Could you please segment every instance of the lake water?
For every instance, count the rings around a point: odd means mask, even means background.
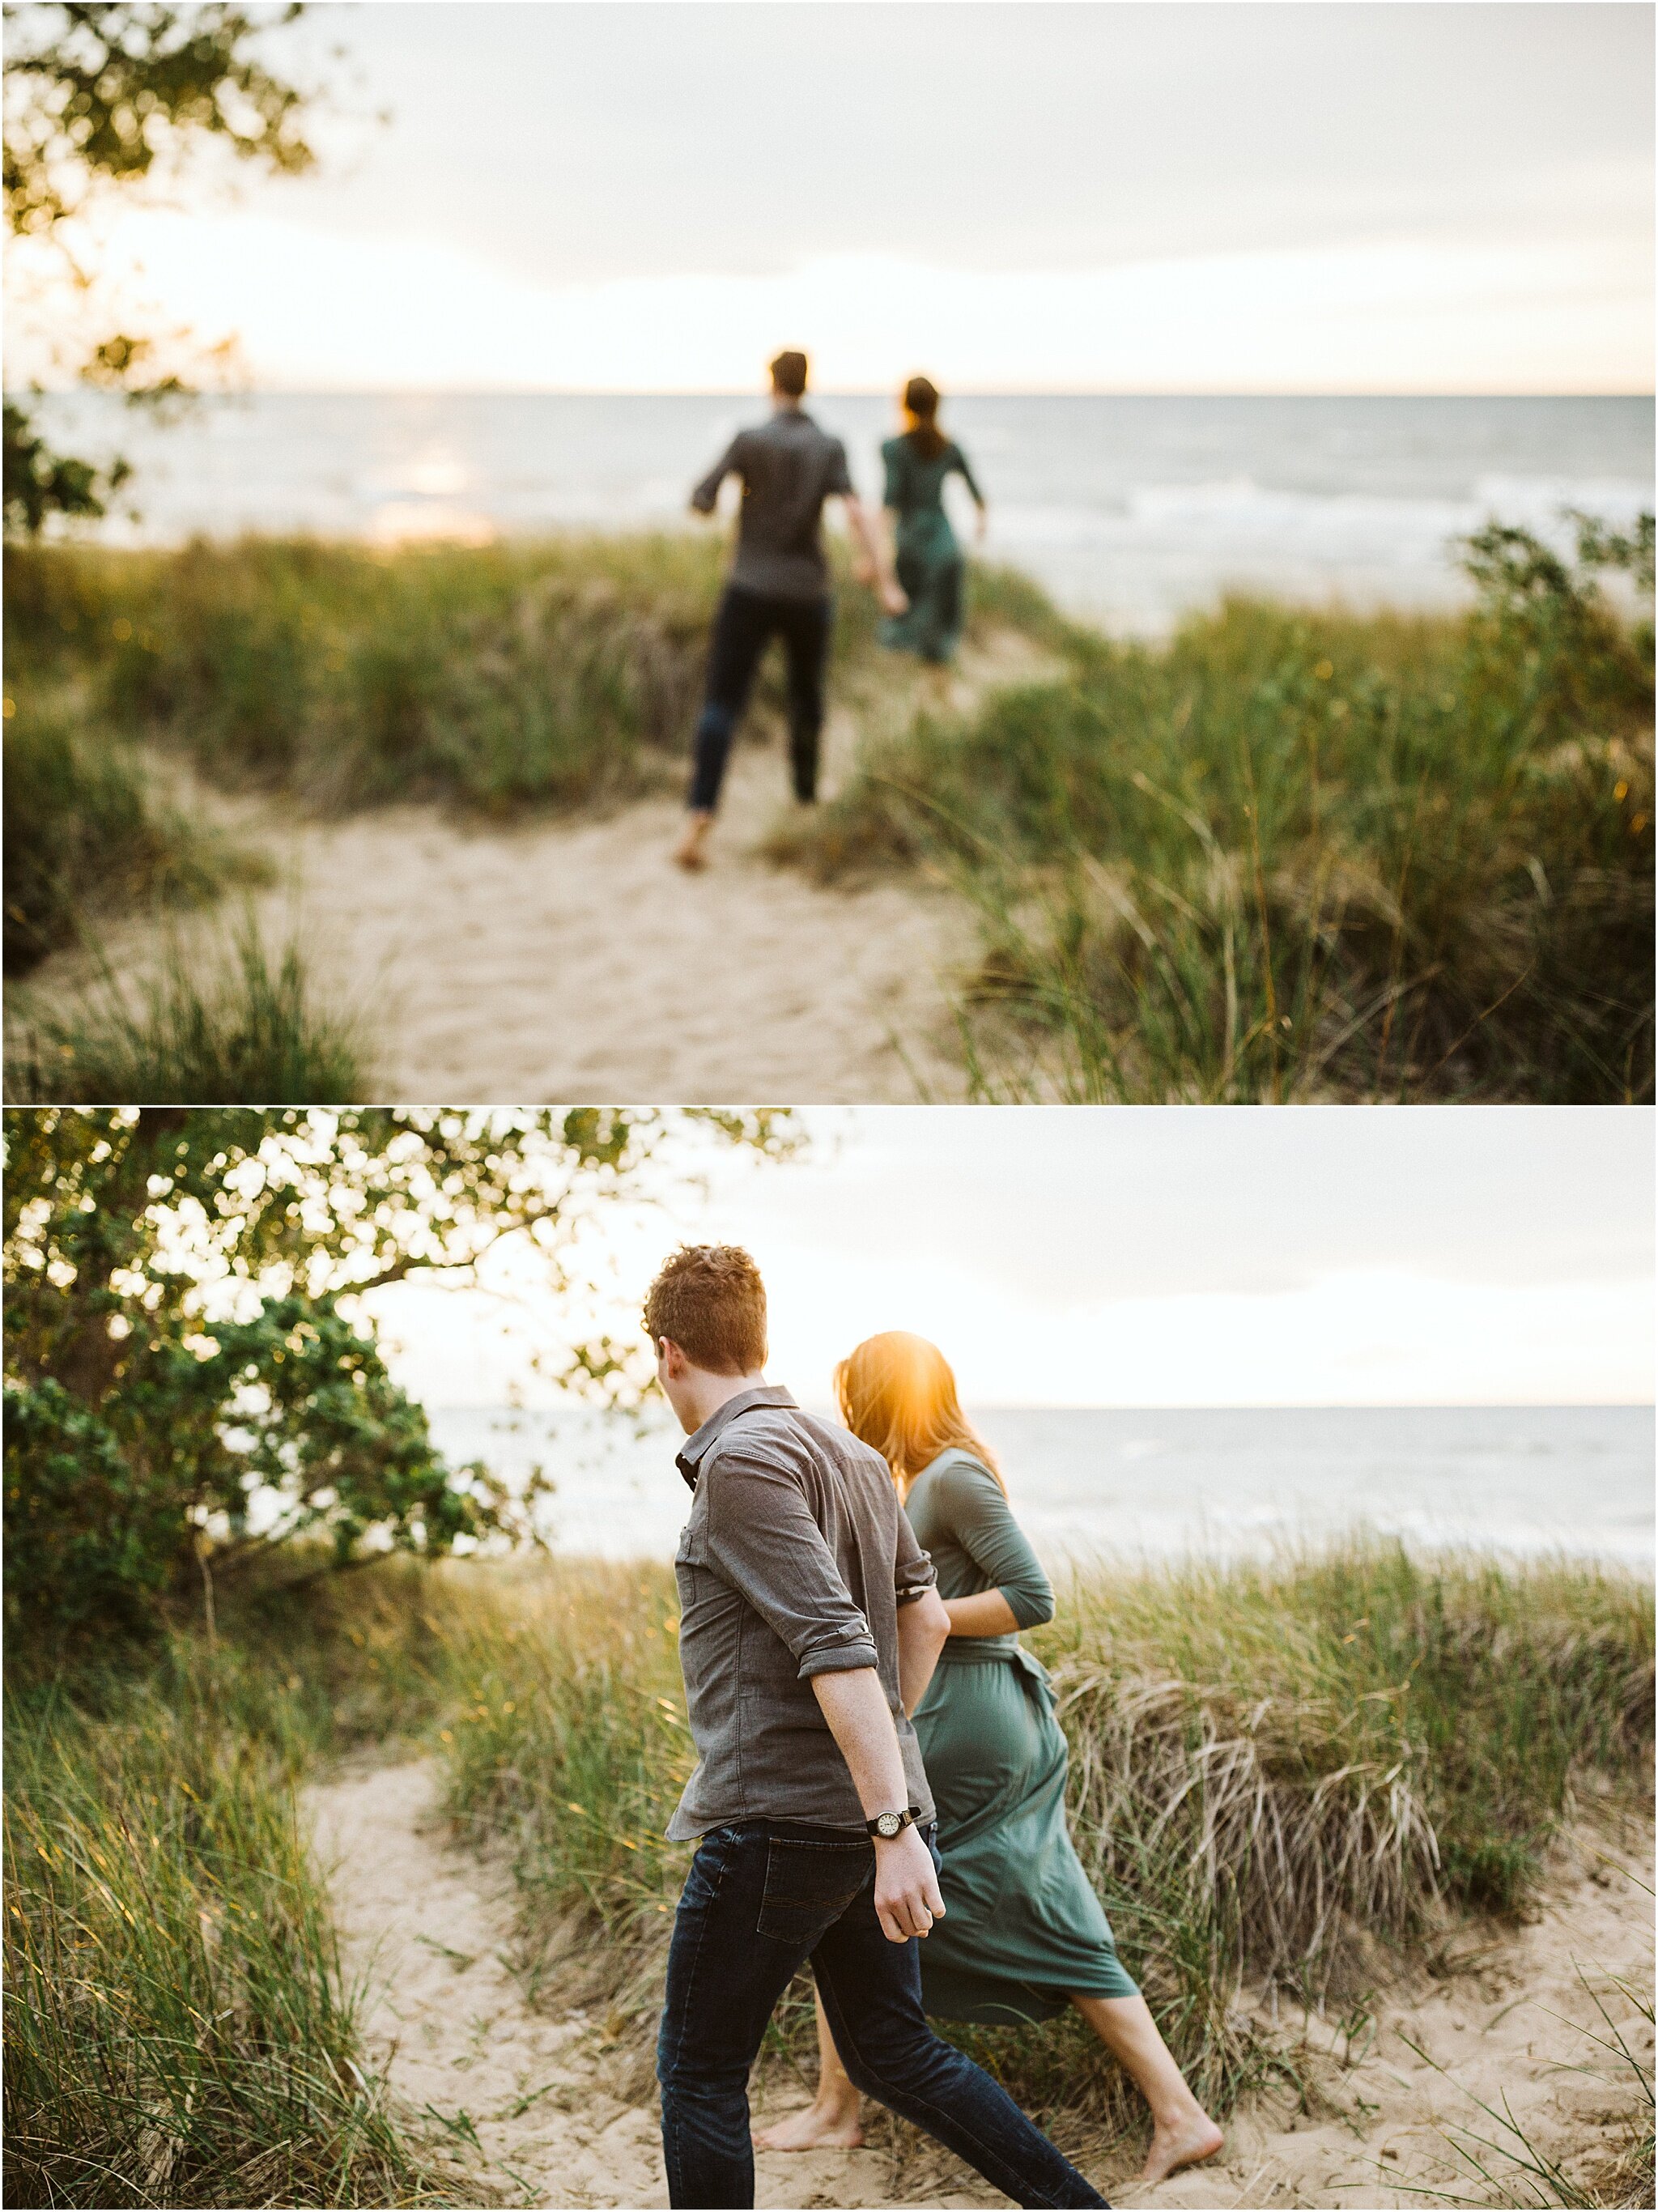
[[[1648,1570],[1654,1557],[1654,1425],[1649,1407],[1135,1410],[992,1409],[982,1415],[984,1435],[1000,1459],[1017,1514],[1039,1550],[1054,1563],[1098,1554],[1166,1559],[1193,1550],[1222,1557],[1262,1553],[1278,1544],[1337,1536],[1358,1522],[1423,1547],[1475,1547],[1527,1556],[1561,1551]],[[561,1551],[609,1556],[671,1556],[688,1509],[688,1494],[673,1463],[679,1432],[657,1414],[646,1427],[587,1413],[430,1408],[434,1439],[454,1462],[483,1458],[509,1478],[539,1462],[557,1484],[548,1532]]]
[[[1435,608],[1463,594],[1452,542],[1492,516],[1558,537],[1560,511],[1571,506],[1623,524],[1653,501],[1654,405],[1645,398],[963,397],[950,404],[948,422],[970,454],[993,507],[989,555],[1025,568],[1072,609],[1120,629],[1154,633],[1235,586],[1309,601]],[[104,533],[116,542],[172,542],[192,533],[306,531],[388,542],[446,536],[475,538],[572,526],[623,529],[681,526],[689,489],[758,404],[726,396],[271,395],[204,402],[178,427],[158,431],[100,394],[72,394],[46,404],[71,451],[124,449],[136,463],[140,522],[112,519]],[[878,444],[896,426],[884,398],[826,394],[811,404],[818,418],[845,438],[859,489],[879,495]]]

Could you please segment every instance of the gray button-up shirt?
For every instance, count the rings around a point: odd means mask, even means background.
[[[853,491],[841,441],[822,430],[802,410],[779,410],[768,422],[740,430],[720,460],[693,493],[691,504],[704,514],[713,512],[720,486],[727,474],[738,474],[744,486],[737,553],[729,580],[739,587],[786,599],[817,599],[829,593],[829,576],[820,534],[820,517],[824,499]]]
[[[902,1709],[898,1674],[897,1608],[934,1584],[934,1570],[909,1529],[884,1460],[841,1426],[803,1413],[785,1389],[763,1386],[734,1396],[688,1440],[677,1462],[695,1494],[675,1563],[680,1601],[680,1651],[689,1720],[700,1759],[668,1826],[669,1838],[683,1841],[732,1821],[767,1817],[861,1832],[865,1817],[847,1765],[810,1684],[822,1672],[875,1668],[891,1711],[903,1761],[909,1802],[929,1820],[934,1812],[913,1725]]]

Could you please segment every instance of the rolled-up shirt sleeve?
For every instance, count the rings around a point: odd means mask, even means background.
[[[920,1599],[926,1590],[936,1587],[937,1573],[929,1553],[920,1547],[902,1508],[898,1511],[897,1548],[895,1566],[895,1589],[896,1604],[902,1607]]]
[[[711,1560],[793,1653],[802,1680],[820,1673],[877,1668],[879,1654],[868,1620],[851,1596],[799,1485],[785,1468],[745,1451],[736,1443],[706,1461],[701,1479],[709,1484],[706,1541]]]
[[[723,482],[729,474],[741,472],[743,437],[741,433],[734,439],[712,471],[699,483],[691,494],[690,506],[699,513],[710,514],[714,509]]]
[[[977,1565],[1005,1599],[1021,1631],[1053,1620],[1055,1607],[1051,1585],[1011,1512],[1004,1492],[993,1476],[977,1462],[960,1459],[939,1471],[937,1496],[955,1534]]]

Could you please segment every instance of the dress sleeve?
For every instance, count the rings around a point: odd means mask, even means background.
[[[699,1481],[708,1485],[706,1545],[710,1562],[756,1610],[793,1655],[801,1680],[823,1672],[876,1668],[878,1656],[869,1622],[844,1584],[833,1553],[810,1510],[803,1489],[783,1467],[734,1441],[706,1458]]]
[[[957,1540],[1005,1599],[1021,1630],[1053,1620],[1054,1607],[1052,1587],[1012,1514],[1000,1486],[981,1463],[966,1458],[953,1461],[935,1477],[935,1494]]]
[[[743,434],[739,431],[714,469],[695,488],[691,495],[690,504],[695,510],[706,514],[714,511],[721,485],[727,475],[742,471]]]
[[[975,501],[981,507],[986,504],[983,494],[973,473],[965,454],[959,446],[953,445],[951,450],[951,465],[962,476]]]

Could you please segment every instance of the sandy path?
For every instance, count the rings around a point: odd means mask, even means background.
[[[331,1872],[331,1894],[349,1971],[370,1986],[366,2039],[398,2097],[416,2112],[446,2122],[458,2165],[512,2203],[571,2205],[665,2203],[652,2118],[606,2097],[592,2059],[581,2051],[586,2021],[579,2014],[558,2020],[530,2011],[506,1958],[511,1931],[511,1888],[498,1871],[448,1845],[435,1812],[438,1771],[425,1762],[343,1775],[307,1793],[317,1851]],[[480,2157],[464,2140],[469,2124],[483,2150]]]
[[[941,1052],[946,1002],[940,976],[950,967],[965,927],[944,899],[895,884],[838,892],[768,865],[752,849],[780,806],[781,764],[769,749],[746,748],[733,763],[713,866],[691,878],[667,861],[682,811],[672,799],[641,800],[607,819],[493,830],[465,828],[432,808],[395,808],[290,831],[281,890],[263,901],[266,928],[280,935],[295,910],[318,971],[346,1004],[368,1010],[380,1096],[413,1101],[827,1103],[914,1099],[918,1085],[892,1040],[902,1039],[931,1096],[959,1097],[962,1077]]]
[[[1620,2022],[1633,2021],[1632,2008],[1610,1987],[1613,1976],[1651,1990],[1651,1901],[1633,1872],[1650,1866],[1649,1854],[1600,1857],[1588,1847],[1530,1927],[1482,1943],[1470,1932],[1450,1947],[1451,1971],[1412,1998],[1383,2008],[1359,2063],[1330,2075],[1322,2116],[1307,2117],[1266,2101],[1235,2116],[1221,2161],[1142,2192],[1120,2172],[1094,2177],[1120,2204],[1163,2207],[1394,2207],[1433,2201],[1401,2183],[1479,2203],[1531,2203],[1518,2192],[1491,2196],[1461,2166],[1437,2128],[1461,2123],[1494,2132],[1462,2094],[1407,2047],[1406,2036],[1488,2105],[1508,2100],[1517,2121],[1575,2174],[1593,2170],[1619,2143],[1629,2093],[1568,2069],[1615,2069],[1569,2022],[1605,2032],[1578,1968]],[[307,1796],[350,1967],[371,1987],[367,2038],[397,2097],[449,2123],[458,2172],[512,2204],[654,2207],[666,2203],[654,2118],[611,2092],[604,2049],[585,2014],[532,2013],[509,1966],[513,1899],[506,1876],[449,1844],[435,1812],[437,1772],[425,1762],[341,1775]],[[928,2144],[903,2159],[901,2179],[884,2151],[761,2156],[756,2202],[762,2207],[984,2206],[1005,2202],[946,2154]],[[1649,2063],[1651,2033],[1636,2021],[1625,2033]],[[453,2131],[471,2127],[477,2149]]]
[[[1360,2060],[1328,2079],[1330,2112],[1309,2118],[1261,2105],[1235,2115],[1223,2164],[1178,2176],[1151,2192],[1120,2191],[1122,2204],[1194,2207],[1280,2206],[1388,2208],[1443,2201],[1527,2205],[1548,2201],[1515,2185],[1492,2194],[1439,2130],[1461,2135],[1496,2177],[1515,2172],[1502,2154],[1521,2147],[1471,2100],[1509,2113],[1533,2142],[1584,2185],[1620,2150],[1634,2105],[1631,2075],[1578,2030],[1609,2034],[1590,1991],[1597,1994],[1651,2076],[1653,2033],[1613,1984],[1620,1980],[1650,2000],[1653,1985],[1652,1856],[1649,1835],[1639,1852],[1612,1852],[1604,1842],[1586,1837],[1529,1927],[1496,1936],[1461,1930],[1446,1946],[1447,1972],[1418,1991],[1379,2007],[1372,2033],[1360,2026],[1351,2048]],[[1309,2041],[1345,2056],[1345,2037],[1313,2023]],[[1496,2155],[1473,2142],[1476,2134],[1499,2147]]]
[[[608,2089],[605,2053],[585,2013],[555,2017],[531,2011],[507,1963],[512,1937],[511,1885],[499,1872],[449,1844],[436,1811],[438,1774],[429,1762],[344,1774],[307,1793],[317,1851],[331,1872],[331,1890],[349,1971],[369,1987],[366,2039],[397,2097],[416,2112],[442,2118],[459,2179],[477,2179],[507,2203],[556,2207],[660,2207],[668,2203],[654,2112],[623,2101]],[[887,2203],[888,2158],[868,2150],[853,2154],[769,2154],[758,2159],[757,2205],[852,2207]],[[932,2201],[963,2206],[1003,2202],[966,2175],[968,2188]],[[470,2126],[479,2149],[464,2140]]]
[[[964,1079],[954,1053],[948,978],[972,954],[973,926],[954,900],[914,880],[834,890],[764,861],[755,848],[789,803],[780,744],[743,744],[733,755],[709,870],[689,878],[667,858],[683,817],[677,796],[641,800],[605,818],[469,826],[431,805],[389,806],[330,823],[199,791],[191,798],[269,854],[276,878],[256,902],[269,942],[299,937],[322,997],[361,1018],[374,1097],[423,1103],[846,1103],[961,1098]],[[920,674],[900,665],[883,671],[882,690],[841,700],[825,732],[824,791],[830,794],[847,773],[862,727],[905,721],[920,697]],[[1026,641],[1006,632],[963,655],[957,703],[1048,666]],[[84,955],[67,952],[47,962],[14,997],[13,1021],[78,988],[91,970]],[[117,975],[140,973],[155,961],[161,939],[149,921],[111,929],[104,949]],[[225,927],[224,909],[183,931],[185,943]]]

